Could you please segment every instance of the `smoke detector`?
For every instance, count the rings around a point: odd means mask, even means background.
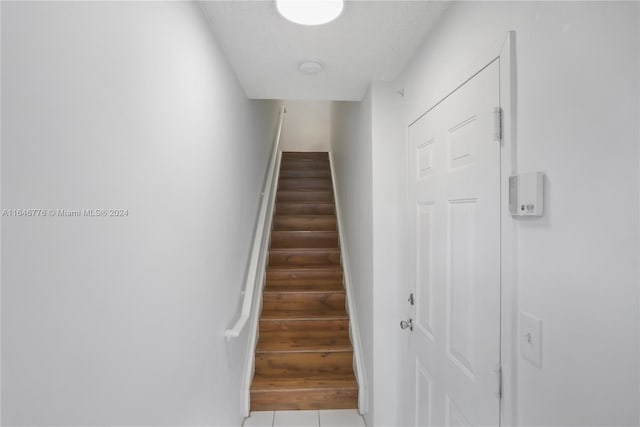
[[[316,61],[308,60],[309,61],[304,61],[299,64],[298,69],[302,74],[310,75],[317,74],[323,70],[322,64]]]

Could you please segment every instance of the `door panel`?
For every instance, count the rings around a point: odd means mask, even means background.
[[[432,261],[432,248],[431,244],[433,233],[432,223],[433,211],[433,205],[428,203],[418,204],[417,231],[418,240],[417,245],[417,256],[416,299],[417,304],[416,311],[416,323],[418,328],[429,338],[433,341],[432,310],[432,297],[431,293],[432,281],[431,271]]]
[[[416,380],[415,407],[416,417],[415,415],[416,425],[425,426],[430,425],[431,415],[431,409],[432,405],[431,400],[431,396],[432,380],[424,367],[417,361],[415,374]]]
[[[447,263],[448,269],[447,291],[447,325],[446,332],[447,352],[449,357],[470,379],[474,378],[474,368],[475,360],[473,338],[475,302],[475,285],[474,281],[476,218],[476,199],[449,201],[448,210],[448,244]]]
[[[415,294],[415,304],[408,308],[409,315],[415,320],[415,326],[408,339],[407,373],[404,377],[415,394],[407,409],[414,415],[410,423],[417,426],[499,426],[499,402],[495,369],[500,359],[500,142],[494,140],[494,110],[499,104],[499,82],[497,60],[462,86],[408,128],[408,195],[407,218],[409,234],[409,291]]]

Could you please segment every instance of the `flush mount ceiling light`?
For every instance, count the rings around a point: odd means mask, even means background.
[[[321,25],[333,21],[341,14],[344,7],[344,0],[276,0],[276,6],[279,13],[288,20],[301,25]]]
[[[298,69],[301,73],[309,75],[311,75],[319,73],[323,68],[322,64],[316,61],[304,61],[299,64]]]

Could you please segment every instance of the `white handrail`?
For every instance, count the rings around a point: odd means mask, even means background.
[[[244,328],[250,317],[258,277],[264,277],[258,270],[258,266],[262,264],[261,258],[265,256],[263,248],[264,246],[265,226],[271,226],[267,222],[267,216],[271,216],[269,210],[274,189],[274,176],[277,172],[276,167],[278,156],[278,150],[284,115],[286,111],[283,105],[280,110],[278,126],[274,141],[261,201],[258,217],[247,276],[243,302],[240,316],[232,328],[225,330],[224,336],[227,340],[238,337]]]

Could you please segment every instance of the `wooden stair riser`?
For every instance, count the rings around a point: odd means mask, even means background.
[[[268,265],[276,267],[283,266],[281,267],[320,266],[339,266],[341,262],[340,254],[340,250],[336,248],[332,249],[320,249],[314,250],[290,248],[288,249],[270,249]]]
[[[293,333],[305,331],[335,331],[340,334],[349,333],[349,319],[329,320],[298,320],[294,319],[282,320],[274,320],[260,319],[259,324],[259,334],[282,331],[280,332],[286,332]]]
[[[334,231],[272,231],[271,236],[271,248],[338,248],[338,233]]]
[[[266,277],[267,284],[274,282],[282,283],[282,281],[293,281],[297,280],[306,281],[313,281],[330,282],[332,283],[337,281],[342,283],[343,279],[343,272],[341,268],[324,269],[320,268],[312,269],[289,269],[267,268]]]
[[[335,375],[353,375],[353,351],[344,351],[346,352],[308,353],[304,352],[284,353],[256,353],[255,364],[255,375],[266,377],[294,376],[299,377],[324,375],[328,374]]]
[[[279,330],[262,332],[259,334],[257,347],[258,352],[277,351],[330,351],[324,349],[328,348],[339,351],[344,351],[353,350],[349,335],[349,331],[345,329],[338,329],[336,330],[315,330],[293,331],[285,331]]]
[[[302,178],[286,179],[281,177],[278,184],[278,191],[302,191],[311,190],[332,191],[332,184],[330,179],[312,179],[308,178],[300,179]]]
[[[333,191],[317,190],[303,190],[299,191],[289,190],[277,191],[276,198],[277,202],[333,202]]]
[[[303,310],[286,310],[263,308],[261,316],[261,319],[266,320],[312,320],[316,321],[325,320],[337,320],[348,319],[348,314],[345,308],[338,308],[324,307],[320,310],[314,310],[313,307],[308,307]]]
[[[276,283],[280,284],[289,283],[294,284],[304,282],[318,284],[343,282],[343,274],[342,269],[337,268],[327,269],[305,269],[267,268],[267,286],[271,283]]]
[[[290,162],[282,161],[280,172],[287,171],[285,172],[294,171],[298,172],[301,171],[320,171],[324,172],[326,171],[331,172],[331,170],[328,161],[327,163],[307,162]]]
[[[337,230],[337,218],[333,215],[276,215],[273,220],[273,229],[276,230],[304,231],[333,231]]]
[[[357,383],[354,373],[342,375],[326,374],[318,376],[314,375],[296,376],[263,376],[257,373],[254,377],[254,382],[251,387],[251,391],[259,392],[277,390],[300,390],[300,391],[312,389],[321,390],[325,390],[330,387],[339,390],[349,390],[355,387]]]
[[[255,391],[251,391],[251,411],[292,410],[312,410],[335,409],[357,409],[358,399],[358,391],[356,386],[350,389],[303,390]]]
[[[281,160],[280,169],[283,170],[330,170],[330,164],[328,160],[314,159],[294,159],[284,158]]]
[[[275,293],[269,292],[265,292],[263,298],[263,310],[269,311],[272,310],[286,310],[301,311],[306,309],[311,310],[336,309],[341,309],[345,308],[345,292],[333,292],[329,293],[323,292],[281,292]]]
[[[282,151],[282,157],[292,159],[299,158],[306,159],[310,158],[311,159],[317,159],[328,160],[328,152],[305,152],[297,151],[299,152],[291,151]]]
[[[338,282],[324,281],[317,283],[310,283],[296,280],[294,284],[290,281],[274,282],[269,282],[265,287],[264,291],[272,293],[277,292],[344,292],[344,285]]]
[[[287,170],[281,170],[279,174],[279,179],[298,178],[308,178],[327,179],[331,180],[331,171],[328,169],[302,169],[298,170],[292,169]]]
[[[333,202],[283,202],[276,202],[275,214],[276,216],[281,215],[335,215],[335,206]]]

